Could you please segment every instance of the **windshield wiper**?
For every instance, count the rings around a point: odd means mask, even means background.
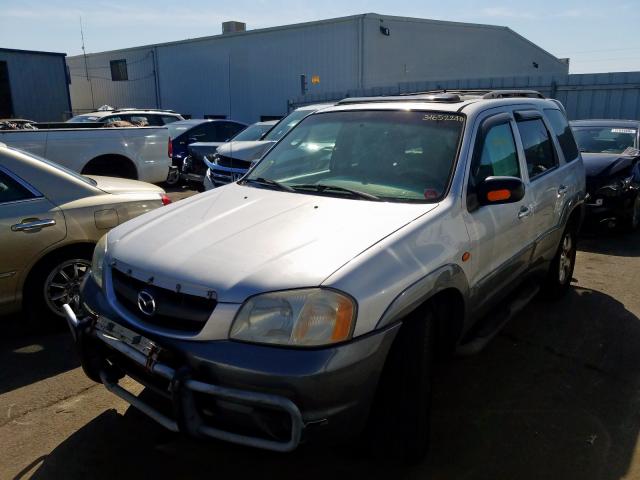
[[[380,197],[361,191],[338,186],[321,184],[299,184],[297,185],[292,185],[292,189],[310,189],[322,193],[329,191],[343,192],[351,195],[358,198],[374,201],[383,201]]]
[[[274,187],[280,190],[290,192],[296,192],[292,187],[270,179],[266,179],[261,177],[255,179],[251,178],[244,179],[242,183],[247,183],[258,184],[258,185]]]

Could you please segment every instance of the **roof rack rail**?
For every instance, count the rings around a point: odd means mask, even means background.
[[[490,99],[513,98],[546,98],[539,92],[534,90],[514,89],[495,90],[485,89],[453,90],[442,89],[438,90],[398,94],[400,95],[384,96],[358,97],[345,98],[336,103],[342,105],[375,102],[403,102],[401,101],[456,103],[471,99]]]
[[[458,94],[454,93],[438,91],[439,92],[426,92],[403,94],[391,96],[352,97],[345,98],[337,102],[337,105],[341,105],[376,102],[405,102],[409,101],[418,102],[430,102],[453,103],[460,103],[462,100]]]
[[[124,107],[126,108],[116,108],[109,111],[114,112],[136,111],[151,111],[156,112],[177,113],[173,110],[169,109],[147,108],[146,108]]]
[[[509,98],[539,98],[544,99],[545,97],[540,92],[533,90],[526,90],[513,89],[509,90],[493,90],[486,93],[482,98],[486,99]]]

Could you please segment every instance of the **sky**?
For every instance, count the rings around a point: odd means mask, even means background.
[[[0,0],[0,47],[63,52],[72,55],[81,54],[80,16],[83,24],[86,53],[220,34],[222,22],[228,20],[244,21],[252,29],[372,12],[383,14],[507,26],[558,57],[571,57],[570,73],[640,71],[640,0],[583,0],[579,1],[547,0],[486,0],[479,2],[464,0],[449,1],[411,0],[382,1],[378,0],[324,0],[320,1],[298,0],[253,1],[241,0],[171,0],[140,1],[132,0]]]

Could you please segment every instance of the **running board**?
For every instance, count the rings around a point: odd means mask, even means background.
[[[483,350],[486,346],[514,316],[518,313],[536,296],[540,289],[538,282],[530,282],[523,285],[511,300],[504,303],[491,313],[479,322],[478,328],[470,340],[458,346],[456,350],[456,354],[462,356],[467,356],[476,354]]]

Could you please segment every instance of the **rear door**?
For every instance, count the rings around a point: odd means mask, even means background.
[[[538,110],[514,111],[517,123],[519,135],[526,160],[529,188],[533,197],[534,220],[533,226],[536,244],[534,263],[543,258],[548,260],[553,258],[559,240],[562,215],[568,200],[575,194],[575,186],[579,184],[572,177],[573,168],[565,161],[557,145],[558,141],[549,123]]]
[[[17,286],[21,277],[27,273],[26,269],[30,266],[39,253],[55,243],[63,240],[66,235],[66,227],[64,217],[60,209],[53,204],[34,188],[5,168],[0,166],[0,246],[0,310],[11,305],[15,300]]]
[[[510,289],[529,265],[530,255],[533,248],[532,227],[533,220],[532,199],[526,181],[524,160],[519,153],[515,132],[516,126],[511,112],[504,112],[483,117],[476,133],[467,184],[465,220],[472,245],[471,256],[473,263],[471,283],[472,287],[472,301],[479,310],[485,305],[492,304],[491,300]],[[508,176],[520,178],[525,182],[525,197],[518,202],[505,204],[480,206],[477,201],[476,186],[489,176]]]

